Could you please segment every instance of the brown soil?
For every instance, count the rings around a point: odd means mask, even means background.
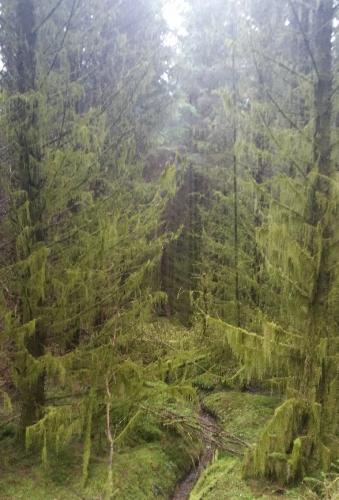
[[[204,448],[198,462],[183,482],[179,484],[173,496],[172,500],[188,500],[191,492],[194,486],[202,473],[212,460],[215,451],[217,447],[214,441],[214,437],[219,431],[216,421],[213,417],[205,412],[202,412],[199,418],[202,425],[208,431],[204,433]]]

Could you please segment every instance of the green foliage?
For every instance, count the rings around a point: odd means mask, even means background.
[[[330,450],[318,442],[320,433],[321,406],[316,404],[311,405],[307,402],[290,399],[277,408],[274,416],[266,427],[253,451],[249,453],[245,459],[244,466],[245,476],[268,477],[273,480],[293,483],[305,476],[305,472],[310,465],[321,470],[328,470],[330,463]]]
[[[198,482],[195,486],[190,496],[190,500],[199,500],[209,498],[213,498],[211,495],[220,495],[221,491],[219,490],[220,484],[224,479],[232,473],[232,468],[234,470],[235,460],[228,457],[218,460],[210,466],[200,478]],[[242,495],[245,493],[241,489],[241,498],[247,498]],[[228,489],[229,487],[229,479],[228,481]]]
[[[263,427],[272,416],[276,407],[278,406],[280,401],[278,397],[269,395],[254,394],[243,392],[228,391],[226,392],[216,392],[204,398],[203,403],[207,410],[215,416],[226,431],[250,443],[256,440],[260,434]]]
[[[21,412],[20,433],[26,435],[26,446],[29,451],[40,447],[43,464],[47,467],[53,453],[60,453],[76,439],[83,442],[83,483],[87,480],[92,450],[93,435],[104,430],[105,378],[109,378],[114,402],[111,409],[117,448],[133,440],[140,421],[148,412],[146,405],[163,405],[188,396],[185,386],[180,387],[180,380],[170,386],[162,382],[163,370],[156,357],[137,349],[158,306],[167,297],[154,286],[162,249],[171,236],[167,234],[158,235],[163,208],[175,191],[175,168],[169,166],[160,178],[148,183],[144,178],[145,156],[170,99],[165,82],[161,78],[166,66],[167,51],[161,42],[165,27],[157,2],[141,2],[138,13],[127,5],[103,0],[98,3],[65,1],[56,6],[52,2],[24,1],[2,3],[2,15],[8,21],[2,35],[2,53],[5,67],[2,122],[5,132],[5,143],[12,155],[7,160],[7,169],[1,171],[9,202],[6,220],[10,222],[10,235],[14,242],[12,260],[0,270],[6,286],[1,308],[6,316],[6,324],[1,325],[3,345],[10,343],[14,358],[9,381],[16,386],[18,400],[16,404]],[[127,29],[130,23],[135,25],[136,31]],[[145,20],[151,13],[154,23]],[[13,37],[10,25],[14,27],[17,35]]]
[[[308,496],[311,498],[315,498],[334,499],[338,496],[339,490],[339,477],[338,462],[331,464],[331,469],[329,473],[322,473],[316,477],[308,477],[304,478],[304,483],[308,489]]]
[[[184,23],[187,34],[179,39],[180,49],[173,51],[166,44],[168,29],[163,17],[161,0],[79,0],[1,0],[0,161],[0,265],[0,439],[6,441],[15,428],[30,454],[39,450],[45,470],[67,450],[82,449],[77,472],[90,495],[92,467],[97,453],[108,462],[99,478],[109,475],[104,494],[138,498],[171,495],[180,457],[159,486],[152,473],[141,485],[143,466],[164,472],[173,450],[161,451],[160,444],[171,436],[186,450],[199,448],[198,398],[196,388],[208,392],[218,387],[264,387],[284,395],[283,402],[258,436],[272,408],[263,396],[210,395],[205,402],[236,433],[257,443],[245,454],[244,475],[290,485],[321,468],[324,472],[338,455],[338,328],[339,324],[338,223],[338,102],[337,95],[338,31],[332,0],[281,3],[227,0],[187,0]],[[220,495],[223,471],[239,480],[240,464],[222,456],[198,483],[192,498]],[[121,483],[123,467],[133,469],[131,488]],[[240,407],[224,415],[231,398]],[[129,462],[127,448],[138,463],[135,471]],[[111,465],[116,458],[119,464],[113,473]]]
[[[250,393],[229,391],[230,392],[214,392],[203,399],[203,405],[210,413],[214,415],[224,431],[240,438],[252,444],[258,439],[266,423],[271,419],[275,409],[279,403],[279,399],[274,396]],[[303,489],[296,490],[290,489],[283,492],[274,484],[268,484],[264,481],[250,482],[245,481],[242,474],[242,458],[232,457],[223,451],[219,451],[212,462],[201,476],[194,488],[190,498],[198,500],[202,499],[207,500],[234,498],[244,498],[250,500],[257,498],[269,499],[281,494],[283,498],[303,498]]]
[[[185,447],[176,435],[165,435],[160,442],[142,444],[115,454],[112,472],[113,480],[113,498],[137,498],[144,499],[169,498],[176,485],[190,469],[193,460],[200,450],[192,444],[190,448]],[[5,472],[0,481],[0,495],[4,497],[25,498],[29,497],[33,500],[41,500],[50,496],[58,500],[78,498],[79,494],[91,498],[104,495],[104,488],[107,471],[106,459],[100,455],[94,455],[86,487],[82,488],[80,475],[81,465],[77,457],[76,450],[69,448],[67,452],[61,454],[56,458],[51,456],[49,466],[43,470],[31,457],[21,457],[18,465],[18,455],[12,456],[13,450],[3,445],[7,456],[7,463],[4,467]]]
[[[338,411],[336,365],[338,361],[337,338],[337,252],[337,175],[333,167],[336,157],[332,154],[331,137],[334,133],[332,113],[335,100],[331,91],[331,32],[324,29],[326,19],[331,26],[331,1],[318,2],[313,22],[309,4],[295,8],[290,2],[284,2],[279,13],[267,7],[271,17],[256,12],[257,2],[251,2],[247,12],[245,6],[237,19],[237,5],[228,2],[233,14],[233,22],[223,24],[223,40],[219,39],[218,56],[223,49],[231,69],[230,77],[224,80],[223,102],[231,130],[223,159],[224,173],[219,165],[215,165],[210,176],[216,186],[214,196],[209,199],[203,224],[201,276],[197,305],[207,346],[227,353],[227,345],[239,364],[225,380],[272,384],[286,395],[286,402],[281,406],[282,418],[279,411],[266,429],[269,434],[280,433],[282,442],[272,440],[270,445],[262,439],[245,464],[251,477],[263,476],[288,482],[299,479],[309,470],[319,467],[328,468],[329,456],[336,457],[337,451],[328,449],[327,443],[334,440],[337,432],[336,415]],[[213,34],[193,28],[196,39],[205,37],[206,53],[213,47],[214,35],[219,36],[216,29]],[[304,444],[300,420],[315,420],[319,423],[313,427]],[[239,68],[243,68],[258,82],[247,86]],[[211,14],[206,12],[205,26],[214,27],[215,6]],[[313,48],[305,52],[305,32],[313,43]],[[212,67],[213,63],[203,52],[198,60]],[[207,154],[199,141],[196,146],[200,156]],[[268,37],[276,28],[278,35],[271,44]],[[214,165],[216,156],[210,155],[209,166]],[[321,75],[316,70],[316,65],[323,68]],[[261,453],[261,469],[256,458]],[[194,101],[200,89],[195,88]],[[224,362],[229,363],[229,352]],[[225,43],[226,33],[230,43]]]

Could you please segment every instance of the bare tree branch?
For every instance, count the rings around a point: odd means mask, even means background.
[[[72,20],[76,9],[77,1],[78,0],[73,0],[73,2],[69,17],[65,26],[64,30],[64,34],[60,45],[54,57],[50,67],[45,77],[44,81],[46,81],[54,67],[56,63],[57,59],[58,56],[64,45],[70,26]]]
[[[292,0],[288,0],[288,4],[290,5],[291,9],[299,27],[301,33],[303,37],[306,48],[310,56],[313,65],[317,75],[319,78],[319,74],[316,62],[314,56],[313,52],[312,52],[309,40],[304,30],[301,22],[298,15],[294,4]]]
[[[62,3],[65,0],[58,0],[57,4],[56,4],[41,22],[33,29],[32,34],[36,34],[41,28],[53,15]]]

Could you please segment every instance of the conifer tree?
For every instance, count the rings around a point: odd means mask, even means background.
[[[165,86],[159,83],[163,68],[153,52],[161,50],[162,24],[155,22],[150,34],[141,30],[148,22],[142,15],[139,36],[146,38],[140,44],[132,27],[140,18],[130,20],[130,13],[118,2],[109,5],[99,2],[96,7],[86,1],[44,2],[2,2],[3,26],[1,44],[4,66],[2,86],[4,107],[3,126],[6,132],[5,143],[10,152],[1,175],[9,197],[13,258],[0,270],[6,284],[3,304],[5,319],[3,337],[11,342],[15,357],[12,375],[21,409],[21,435],[42,444],[44,461],[51,442],[58,448],[61,438],[80,433],[88,445],[84,460],[86,470],[88,458],[88,447],[95,392],[87,387],[100,362],[99,337],[107,349],[108,361],[102,365],[109,373],[111,365],[118,366],[115,353],[112,358],[110,346],[120,334],[122,352],[134,339],[128,335],[132,324],[137,320],[141,326],[153,309],[158,295],[154,291],[152,273],[161,251],[162,239],[153,237],[167,194],[173,189],[171,168],[156,184],[144,183],[142,154],[151,138],[155,127],[154,110],[143,112],[151,117],[147,128],[142,131],[142,143],[137,144],[140,106],[148,107],[163,95],[167,96]],[[65,393],[81,393],[67,408],[48,403],[51,383]],[[118,34],[114,40],[115,56],[110,60],[108,55],[112,42],[109,32]],[[157,18],[157,12],[145,3],[145,15]],[[112,90],[107,83],[114,70],[116,81]],[[109,59],[103,69],[99,70],[105,57]],[[101,390],[101,402],[106,398],[105,392]]]
[[[1,0],[0,47],[2,65],[0,87],[0,343],[0,412],[18,421],[19,437],[28,449],[40,449],[43,463],[77,439],[83,444],[82,475],[84,485],[89,475],[93,445],[99,449],[105,434],[108,469],[105,497],[112,497],[114,453],[125,446],[140,443],[140,435],[159,440],[161,420],[186,437],[185,417],[176,418],[179,411],[188,412],[197,402],[187,374],[211,368],[224,383],[270,388],[284,398],[256,443],[245,455],[244,476],[269,479],[284,484],[294,483],[316,470],[327,471],[332,460],[338,458],[338,254],[338,131],[339,121],[337,0],[248,0],[187,0],[185,18],[186,35],[181,37],[175,55],[165,43],[167,30],[160,0]],[[170,316],[177,316],[187,329],[170,322]],[[158,311],[165,312],[168,318],[159,320]]]
[[[201,291],[207,284],[208,294],[214,293],[218,302],[228,302],[229,315],[234,313],[239,286],[224,265],[225,275],[216,270],[222,260],[230,262],[234,260],[234,245],[230,248],[224,238],[226,232],[232,238],[237,227],[234,223],[234,177],[230,175],[234,156],[229,152],[234,142],[234,129],[224,110],[224,93],[232,94],[231,32],[227,26],[229,40],[225,34],[225,29],[232,2],[227,3],[226,8],[224,1],[189,3],[186,15],[187,23],[186,28],[188,35],[182,39],[182,50],[179,54],[173,75],[177,78],[181,98],[178,104],[178,116],[177,121],[179,136],[177,140],[187,164],[187,175],[183,176],[185,186],[177,196],[184,198],[179,204],[186,207],[175,219],[178,229],[182,223],[181,237],[166,252],[166,269],[170,276],[165,282],[173,281],[172,288],[180,303],[185,295],[197,300]],[[223,201],[219,205],[219,213],[214,211],[215,199],[219,190]],[[185,304],[192,318],[192,305]],[[212,235],[214,222],[217,235]],[[175,262],[180,262],[180,267],[176,268]],[[191,60],[189,68],[185,60]],[[200,284],[201,275],[205,284]],[[203,228],[209,226],[206,233]]]
[[[266,94],[276,112],[277,120],[271,130],[277,154],[288,168],[279,170],[269,182],[270,188],[268,195],[269,207],[263,226],[259,232],[259,239],[266,261],[269,278],[279,297],[280,308],[261,310],[260,329],[252,332],[225,325],[228,342],[241,363],[249,379],[268,377],[284,391],[287,399],[278,409],[253,450],[249,452],[245,461],[244,471],[247,476],[266,477],[287,483],[301,478],[313,469],[326,469],[337,454],[335,440],[337,422],[335,416],[338,410],[336,366],[338,359],[336,344],[336,291],[337,287],[335,238],[337,216],[336,212],[337,182],[331,148],[332,126],[333,122],[332,107],[333,94],[332,37],[333,5],[331,1],[324,0],[317,3],[309,34],[302,33],[312,67],[314,104],[309,100],[310,92],[297,87],[311,113],[306,123],[306,112],[297,126],[292,116],[286,91],[280,99],[269,89]],[[298,148],[299,153],[292,160],[284,145],[288,139],[289,149]],[[290,74],[287,61],[280,61],[281,67]],[[289,85],[296,86],[292,77]],[[279,80],[273,92],[280,87]],[[290,25],[284,22],[285,29]],[[292,8],[292,15],[297,15]]]

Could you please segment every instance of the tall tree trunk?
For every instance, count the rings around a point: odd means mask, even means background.
[[[329,262],[329,245],[332,231],[331,222],[326,215],[329,209],[331,185],[332,166],[331,157],[331,127],[332,105],[332,47],[331,38],[332,34],[333,6],[332,0],[321,0],[318,4],[318,8],[315,16],[313,29],[315,77],[314,100],[314,108],[315,124],[313,146],[313,159],[316,170],[316,175],[311,188],[308,216],[309,223],[313,226],[316,241],[312,242],[310,253],[319,262],[318,269],[314,279],[313,288],[309,304],[309,322],[307,346],[308,350],[306,357],[301,385],[301,393],[316,393],[314,372],[316,368],[314,360],[315,355],[314,350],[321,337],[327,337],[327,332],[326,307],[330,283]],[[322,232],[319,245],[318,231]]]
[[[239,327],[241,326],[240,309],[240,299],[239,276],[239,233],[238,206],[239,202],[238,183],[238,159],[236,150],[238,135],[237,104],[238,106],[238,81],[236,63],[236,55],[235,53],[237,37],[237,25],[235,20],[232,26],[232,39],[233,44],[232,51],[232,84],[233,116],[233,165],[233,174],[234,218],[234,277],[235,275],[234,283],[235,315],[235,324]]]
[[[316,356],[315,348],[323,337],[328,339],[331,335],[332,324],[328,315],[328,298],[331,285],[330,258],[330,245],[333,234],[333,222],[328,215],[331,211],[331,185],[334,169],[331,159],[331,130],[332,108],[332,85],[333,81],[332,62],[332,48],[333,4],[332,0],[320,0],[318,5],[314,20],[313,31],[315,75],[314,104],[315,124],[313,146],[313,157],[317,172],[311,190],[309,212],[309,221],[316,233],[321,230],[321,240],[315,241],[310,251],[313,256],[319,261],[318,271],[315,277],[311,298],[309,304],[309,339],[308,343],[309,351],[306,356],[301,387],[301,393],[308,393],[322,404],[328,388],[328,364],[326,360],[322,365],[322,382],[319,387],[315,387],[315,371],[318,367],[314,360]]]
[[[291,20],[291,25],[293,32],[291,47],[291,57],[294,62],[293,67],[297,75],[310,75],[312,68],[312,62],[313,54],[311,51],[311,35],[312,21],[314,14],[315,4],[315,0],[306,0],[299,4],[293,1],[289,1]],[[303,94],[303,89],[299,90],[300,80],[297,76],[295,82],[291,89],[291,109],[297,111],[295,120],[301,128],[305,127],[309,121],[310,117],[310,110],[307,109],[305,96]]]
[[[338,407],[336,390],[338,386],[335,359],[330,351],[336,348],[331,343],[331,339],[335,337],[337,327],[329,309],[329,300],[331,292],[332,270],[337,262],[337,256],[331,253],[335,213],[332,190],[334,180],[331,156],[332,80],[332,48],[333,0],[318,0],[317,7],[308,44],[314,77],[314,108],[313,167],[308,176],[308,201],[305,207],[307,227],[311,228],[307,251],[313,261],[313,271],[310,275],[311,289],[309,298],[305,302],[306,318],[301,335],[300,363],[296,366],[294,376],[295,381],[289,391],[289,399],[280,406],[264,431],[257,446],[249,452],[245,461],[248,476],[265,476],[285,483],[294,482],[314,470],[328,470],[332,456],[328,435],[335,435]]]
[[[13,58],[10,62],[8,69],[11,90],[15,96],[12,117],[17,136],[17,155],[18,159],[16,171],[18,187],[25,195],[25,202],[28,208],[27,227],[24,234],[19,234],[22,229],[18,224],[17,233],[20,237],[20,241],[17,245],[18,251],[17,260],[28,262],[35,257],[34,253],[44,242],[44,231],[42,227],[42,218],[44,207],[41,194],[42,183],[39,123],[39,98],[35,96],[37,67],[36,54],[36,36],[32,28],[36,25],[34,7],[32,0],[17,0],[15,14],[17,39]],[[24,325],[36,320],[34,332],[26,337],[25,342],[26,353],[21,352],[18,361],[18,388],[21,400],[21,425],[20,436],[24,437],[26,428],[34,423],[40,418],[44,404],[45,394],[45,375],[43,371],[32,375],[32,358],[37,359],[44,354],[45,335],[42,326],[37,318],[37,308],[42,306],[43,292],[39,298],[32,291],[32,278],[34,279],[32,266],[27,264],[22,280],[21,297],[21,323]],[[43,259],[37,266],[44,266]]]

